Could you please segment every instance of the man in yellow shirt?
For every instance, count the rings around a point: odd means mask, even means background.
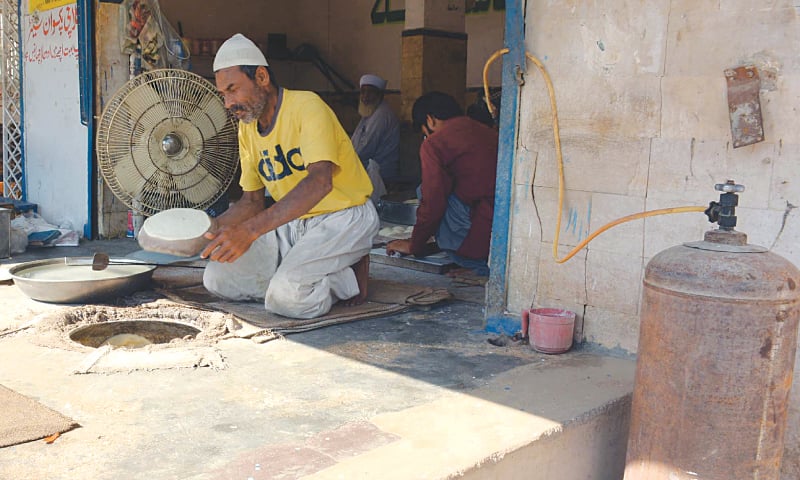
[[[368,254],[379,225],[378,215],[370,199],[372,185],[346,133],[329,107],[313,92],[287,90],[279,86],[263,54],[254,43],[239,33],[222,44],[214,60],[216,87],[224,98],[226,108],[239,120],[239,149],[242,171],[240,182],[244,193],[242,198],[216,220],[214,229],[206,235],[211,241],[201,254],[211,260],[204,274],[205,288],[218,295],[235,300],[263,300],[268,311],[295,318],[312,318],[326,314],[337,300],[343,300],[350,304],[362,303],[367,295]],[[277,203],[264,209],[265,188]]]

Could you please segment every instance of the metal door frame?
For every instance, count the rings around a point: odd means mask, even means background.
[[[508,293],[508,285],[507,270],[509,259],[512,208],[514,185],[514,170],[518,133],[520,81],[526,70],[525,41],[525,0],[508,0],[506,4],[506,17],[504,45],[510,52],[503,57],[502,78],[502,93],[500,119],[497,175],[490,255],[490,276],[486,288],[485,331],[496,333],[502,332],[512,334],[520,329],[520,319],[507,313]]]
[[[94,31],[94,13],[92,0],[77,0],[79,64],[80,109],[81,123],[87,127],[87,222],[83,227],[84,238],[91,240],[96,232],[97,214],[95,210],[96,183],[96,172],[94,156],[94,138],[95,134],[94,113],[94,41],[93,37]]]
[[[2,167],[3,196],[25,201],[26,187],[24,171],[23,96],[21,49],[20,12],[21,0],[0,0],[2,7],[0,14],[0,53],[2,57],[0,77],[0,86],[2,97],[3,169]]]

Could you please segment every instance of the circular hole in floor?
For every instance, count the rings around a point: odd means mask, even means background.
[[[148,320],[130,320],[124,321],[107,322],[80,327],[70,332],[69,339],[88,347],[97,348],[108,344],[114,347],[140,348],[150,344],[164,344],[176,339],[196,336],[201,331],[193,326],[180,323]]]

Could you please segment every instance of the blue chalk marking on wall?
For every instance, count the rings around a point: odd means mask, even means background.
[[[584,234],[581,239],[588,237],[591,227],[591,219],[592,205],[592,201],[590,198],[587,209],[586,222],[586,229]]]
[[[591,220],[591,199],[587,206],[585,218],[583,218],[577,208],[571,206],[567,215],[567,223],[564,228],[564,232],[576,236],[578,242],[580,242],[587,238],[590,232]]]
[[[575,235],[576,233],[577,221],[578,217],[577,210],[573,207],[571,207],[568,214],[568,221],[567,225],[566,232]]]

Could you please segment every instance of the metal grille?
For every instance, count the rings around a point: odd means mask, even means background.
[[[0,51],[2,58],[0,65],[2,81],[2,125],[3,147],[3,196],[18,199],[24,199],[23,158],[21,100],[22,96],[19,19],[19,0],[0,0],[0,7],[3,11],[0,15]]]

